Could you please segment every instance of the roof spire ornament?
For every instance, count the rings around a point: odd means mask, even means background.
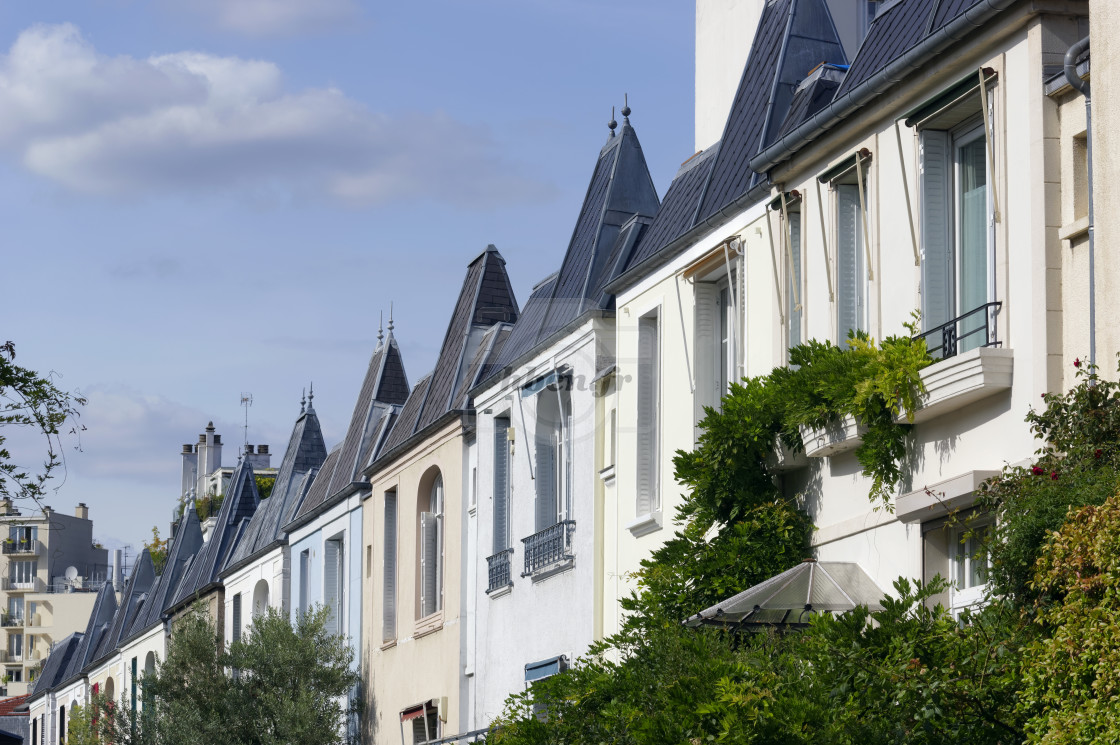
[[[312,402],[314,397],[313,382],[310,384],[308,396],[307,401],[307,405],[309,411],[312,407]]]
[[[379,320],[378,343],[378,347],[381,347],[383,342],[383,311],[379,311]]]
[[[615,119],[615,107],[612,106],[612,112],[611,119],[608,123],[608,127],[610,131],[610,137],[614,138],[615,134],[615,130],[618,125]]]
[[[620,113],[624,116],[624,125],[629,126],[629,117],[631,110],[628,104],[628,94],[624,94],[624,107],[622,108]]]
[[[306,388],[303,388],[301,394],[301,401],[300,399],[301,406],[300,413],[301,415],[305,413],[306,397]]]
[[[390,318],[388,324],[388,334],[390,338],[393,336],[394,325],[393,312],[394,305],[391,300],[390,311]]]

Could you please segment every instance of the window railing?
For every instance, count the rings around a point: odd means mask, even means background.
[[[507,587],[512,586],[511,569],[512,558],[514,550],[510,548],[488,557],[488,576],[489,580],[487,594]]]
[[[4,627],[22,627],[24,624],[24,620],[21,616],[4,614],[0,619],[0,624]]]
[[[1000,346],[996,332],[995,317],[1001,309],[1002,301],[993,301],[980,306],[930,330],[916,336],[915,339],[924,339],[931,355],[935,360],[943,360],[955,356],[962,346],[967,349]]]
[[[99,579],[80,579],[70,580],[56,577],[51,584],[47,585],[43,592],[52,593],[68,593],[97,592],[106,584],[107,580],[103,578]]]
[[[575,520],[565,520],[557,523],[524,539],[525,569],[521,576],[528,576],[539,570],[572,558],[572,536],[575,526]]]
[[[24,591],[37,592],[44,592],[45,583],[41,579],[37,578],[4,577],[0,583],[0,589],[10,592]]]
[[[39,554],[41,545],[37,539],[25,539],[17,540],[9,539],[2,542],[2,554],[7,555],[30,554]]]

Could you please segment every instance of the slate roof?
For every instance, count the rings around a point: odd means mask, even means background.
[[[640,265],[761,183],[764,175],[752,172],[749,162],[762,148],[776,140],[788,117],[796,88],[821,62],[845,65],[847,61],[825,0],[768,0],[763,9],[750,51],[720,141],[682,164],[661,205],[659,212],[640,240],[627,265],[627,271]],[[818,101],[801,102],[800,106],[824,105]]]
[[[513,328],[512,324],[497,324],[488,330],[481,341],[475,354],[469,366],[458,396],[454,405],[455,409],[463,410],[473,408],[473,399],[470,395],[471,389],[480,382],[492,371],[497,370],[496,361],[500,358],[503,347],[508,340]]]
[[[186,570],[184,577],[174,594],[174,600],[167,605],[166,610],[182,605],[217,581],[220,572],[260,502],[251,465],[246,461],[242,461],[233,472],[218,516],[208,538]]]
[[[64,684],[81,673],[93,660],[95,652],[101,641],[110,632],[117,609],[116,593],[111,583],[106,582],[98,592],[85,631],[63,676],[60,680],[60,684]]]
[[[200,521],[195,510],[188,507],[181,516],[174,535],[162,573],[154,582],[132,625],[123,635],[126,640],[139,634],[162,622],[164,613],[173,606],[177,589],[182,582],[203,544]]]
[[[882,10],[875,18],[846,77],[836,96],[842,96],[869,78],[882,68],[981,0],[904,0]]]
[[[787,135],[818,112],[826,105],[831,102],[842,82],[846,71],[841,65],[823,64],[814,73],[797,87],[790,105],[789,111],[778,133],[778,138]]]
[[[54,645],[53,649],[44,662],[42,669],[31,690],[32,697],[52,689],[65,680],[66,671],[70,668],[71,662],[83,636],[82,632],[75,632]]]
[[[518,320],[519,310],[505,267],[505,262],[495,246],[491,245],[470,263],[433,371],[418,383],[407,399],[382,448],[382,453],[388,453],[456,408],[473,358],[488,330],[497,323],[512,323]]]
[[[657,213],[660,205],[639,140],[627,116],[618,135],[612,132],[599,154],[560,270],[548,287],[547,296],[539,288],[534,291],[534,313],[520,318],[494,369],[503,369],[545,342],[552,335],[589,310],[605,310],[613,307],[613,296],[602,291],[623,267],[637,236]],[[645,221],[632,222],[634,216],[645,216]]]
[[[223,567],[223,571],[245,562],[287,536],[283,529],[292,520],[302,504],[310,481],[307,476],[318,471],[326,458],[326,448],[316,411],[310,403],[300,413],[295,423],[270,496],[262,502],[249,521],[242,537],[235,545]]]
[[[121,595],[119,606],[108,634],[103,635],[92,658],[93,665],[112,654],[127,631],[135,621],[155,581],[156,577],[149,550],[145,548],[137,561]]]

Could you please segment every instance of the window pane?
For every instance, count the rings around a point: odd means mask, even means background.
[[[798,303],[801,299],[802,288],[801,257],[801,224],[799,212],[789,212],[789,235],[792,264],[789,271],[789,281],[787,285],[787,315],[789,327],[788,347],[792,347],[801,344],[801,325],[802,311],[798,309]]]
[[[958,169],[959,187],[958,191],[959,237],[958,243],[959,259],[959,301],[958,314],[963,314],[979,307],[988,301],[988,270],[986,154],[986,141],[981,137],[958,148]],[[969,331],[978,331],[963,339],[960,345],[960,352],[986,344],[979,329],[983,327],[984,319],[978,314],[962,323],[960,333],[963,338]]]

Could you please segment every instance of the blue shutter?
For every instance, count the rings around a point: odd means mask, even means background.
[[[922,247],[921,287],[922,299],[922,326],[925,331],[942,325],[953,318],[953,272],[951,238],[951,204],[949,194],[951,182],[951,170],[948,133],[936,130],[926,130],[921,133],[920,215]],[[940,338],[930,342],[939,346]]]

